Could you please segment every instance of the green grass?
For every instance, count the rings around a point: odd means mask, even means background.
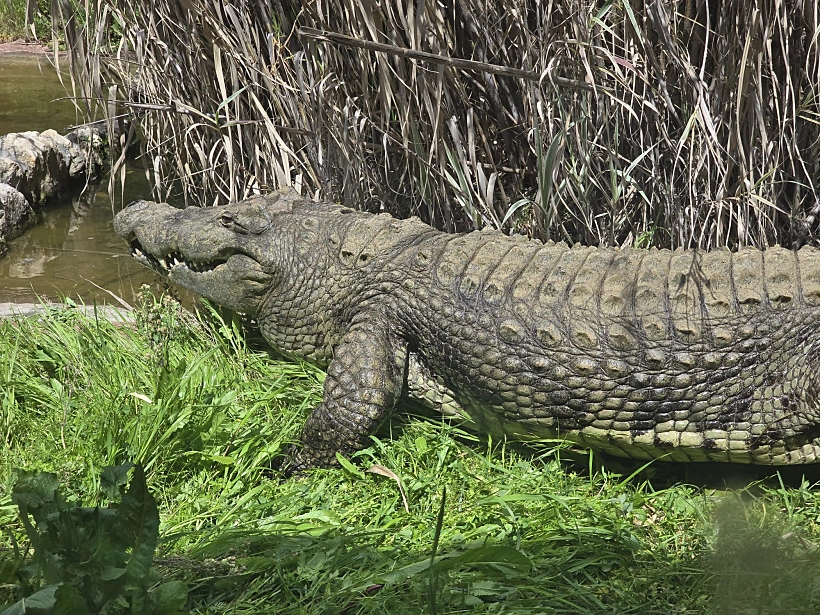
[[[51,41],[50,4],[47,0],[39,0],[34,11],[34,35],[31,30],[26,31],[26,10],[27,0],[0,0],[0,42],[12,41],[20,39],[30,40],[35,39]]]
[[[4,0],[0,2],[0,42],[11,41],[26,37],[25,26],[25,0],[13,0],[10,4]]]
[[[285,481],[271,469],[320,395],[322,374],[309,366],[285,363],[247,345],[237,326],[210,313],[197,321],[171,302],[149,300],[133,325],[117,325],[66,310],[0,324],[0,566],[29,545],[10,495],[18,470],[55,472],[67,501],[88,506],[104,504],[100,489],[102,467],[132,461],[141,462],[160,511],[160,541],[155,563],[164,581],[185,581],[189,589],[188,607],[192,613],[672,613],[771,614],[820,612],[820,496],[806,484],[791,488],[758,484],[737,492],[705,490],[682,484],[656,491],[648,483],[602,470],[579,471],[552,448],[526,449],[475,439],[453,425],[423,418],[396,419],[342,470],[317,471]],[[375,465],[393,471],[407,497],[407,511],[397,480],[367,471]],[[12,585],[0,583],[0,604],[12,602]]]
[[[52,39],[51,0],[0,0],[0,43],[19,40],[36,41],[46,45],[52,45]],[[79,10],[82,5],[82,0],[68,0],[68,4],[77,12],[76,25],[83,26],[85,13]],[[33,23],[26,29],[26,12],[27,4],[36,5],[32,7]],[[61,31],[57,31],[57,37],[62,50],[64,38]]]

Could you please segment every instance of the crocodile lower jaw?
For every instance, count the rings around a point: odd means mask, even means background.
[[[227,258],[221,258],[204,261],[188,261],[181,252],[173,252],[161,257],[157,257],[144,250],[138,240],[134,239],[131,243],[131,256],[141,264],[150,268],[163,275],[168,275],[176,269],[183,268],[195,273],[205,273],[214,270],[227,262]]]
[[[135,238],[131,243],[131,252],[136,261],[150,268],[170,281],[235,311],[251,314],[255,313],[262,298],[270,287],[273,277],[260,263],[250,256],[237,252],[228,256],[205,261],[193,262],[179,251],[175,251],[159,256],[152,254],[143,248]]]

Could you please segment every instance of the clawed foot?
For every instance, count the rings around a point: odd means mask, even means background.
[[[302,445],[293,444],[286,448],[283,454],[275,459],[272,464],[274,470],[281,473],[285,479],[304,474],[307,470],[326,468],[338,468],[339,464],[336,458],[335,451],[323,451]]]

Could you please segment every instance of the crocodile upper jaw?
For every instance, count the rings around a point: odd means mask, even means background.
[[[130,244],[131,254],[138,263],[150,268],[170,281],[235,311],[255,314],[273,278],[257,260],[245,252],[237,241],[232,246],[230,234],[221,233],[217,235],[197,232],[199,227],[207,228],[209,223],[206,217],[196,212],[186,212],[162,204],[139,202],[134,210],[124,209],[115,219],[115,228]],[[134,215],[140,209],[140,215]]]

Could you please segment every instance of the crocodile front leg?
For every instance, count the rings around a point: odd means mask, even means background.
[[[405,343],[389,331],[389,327],[368,323],[354,326],[337,346],[329,366],[324,386],[323,401],[309,416],[301,436],[301,446],[286,471],[290,474],[317,467],[329,467],[337,464],[336,452],[349,453],[367,447],[370,437],[394,408],[402,391],[407,362],[407,348]]]

